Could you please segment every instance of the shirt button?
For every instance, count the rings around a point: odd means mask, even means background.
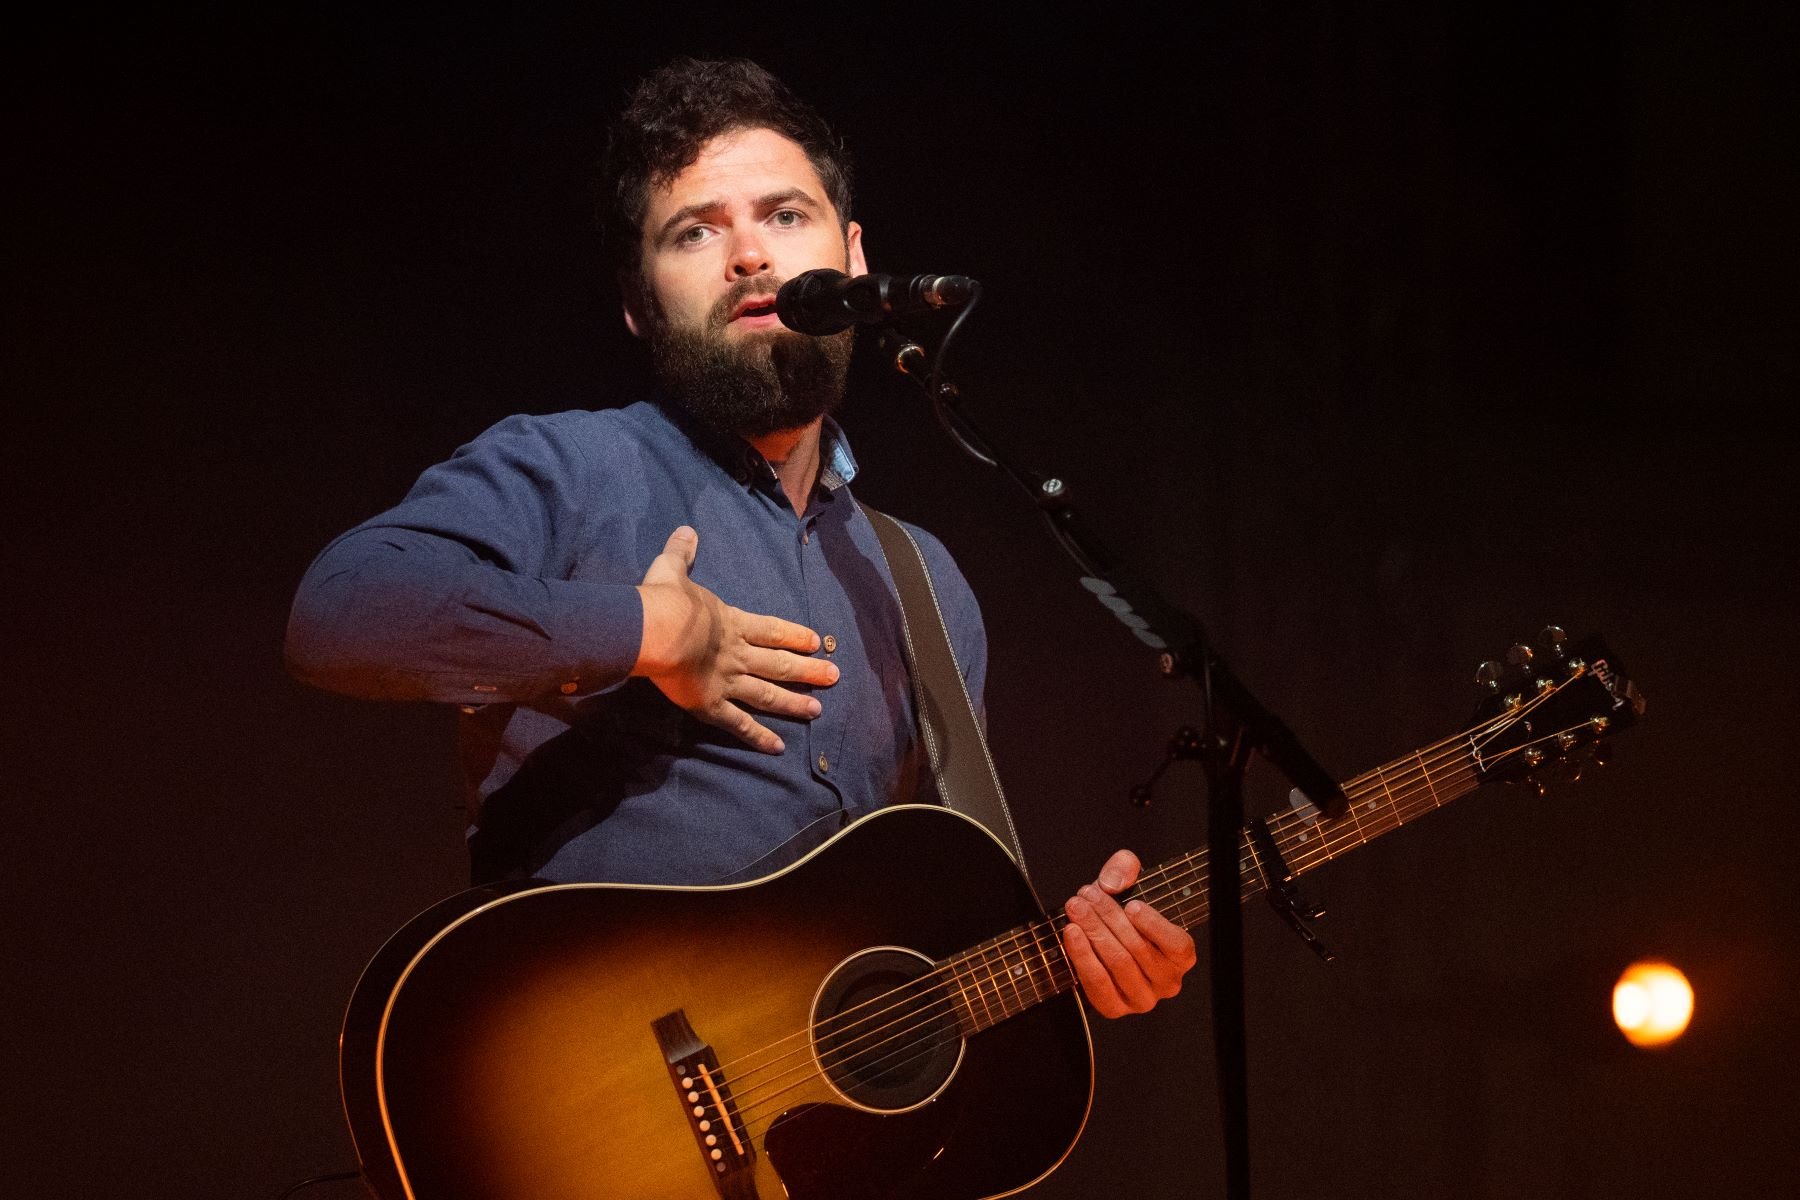
[[[834,635],[826,634],[822,640],[823,649],[829,654],[834,653],[837,647],[837,640]]]
[[[802,545],[810,545],[810,535],[809,531],[803,530],[801,536]]]
[[[828,773],[829,769],[829,762],[827,756],[823,753],[819,753],[817,761],[818,770],[822,773]]]

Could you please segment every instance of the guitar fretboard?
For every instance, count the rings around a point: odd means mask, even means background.
[[[1264,820],[1276,848],[1291,874],[1301,874],[1470,792],[1481,784],[1476,764],[1477,735],[1472,733],[1417,751],[1342,784],[1348,803],[1346,815],[1329,822],[1310,803]],[[1063,950],[1060,935],[1067,918],[1060,916],[1010,931],[940,963],[940,976],[965,1034],[982,1031],[1076,985],[1076,976]],[[1204,847],[1158,865],[1142,875],[1133,894],[1185,928],[1196,928],[1208,918],[1208,851]],[[1264,863],[1247,826],[1239,835],[1241,895],[1247,900],[1265,891],[1280,871],[1274,863]]]

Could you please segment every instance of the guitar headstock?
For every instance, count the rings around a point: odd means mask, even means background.
[[[1542,792],[1547,779],[1577,779],[1586,763],[1605,764],[1607,751],[1604,738],[1635,723],[1644,710],[1645,700],[1597,634],[1572,644],[1562,627],[1548,625],[1530,644],[1515,643],[1503,659],[1481,663],[1476,680],[1481,695],[1469,743],[1478,774],[1483,781],[1527,782]]]

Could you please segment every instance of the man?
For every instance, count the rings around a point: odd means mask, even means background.
[[[757,877],[780,863],[782,847],[826,834],[881,805],[921,798],[921,757],[893,584],[869,523],[847,490],[856,465],[830,414],[844,395],[852,334],[817,339],[785,330],[772,307],[780,283],[816,266],[866,273],[861,228],[851,219],[848,161],[820,118],[754,63],[680,61],[645,79],[613,129],[606,172],[608,244],[617,257],[627,326],[649,345],[663,395],[653,404],[505,420],[423,476],[400,505],[332,542],[308,571],[295,603],[286,648],[297,677],[366,697],[458,703],[465,763],[481,803],[469,843],[476,876],[691,884]],[[1145,904],[1112,899],[1136,879],[1139,862],[1122,850],[1067,905],[1066,948],[1092,1006],[1107,1017],[1143,1010],[1176,992],[1195,955],[1192,938]],[[980,697],[987,649],[975,600],[941,543],[918,531],[970,695]]]

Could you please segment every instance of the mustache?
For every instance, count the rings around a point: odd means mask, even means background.
[[[713,307],[708,314],[708,326],[720,331],[729,324],[738,305],[748,298],[765,296],[773,301],[784,281],[779,277],[771,275],[757,275],[738,281],[728,291]]]

